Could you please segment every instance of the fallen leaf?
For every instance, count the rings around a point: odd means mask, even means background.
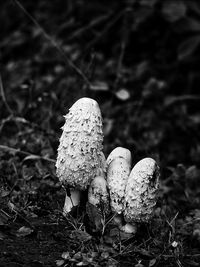
[[[66,260],[71,258],[69,252],[63,252],[61,256],[62,258]]]
[[[156,259],[153,259],[149,261],[149,267],[151,267],[155,265],[156,261]]]
[[[6,238],[6,235],[2,232],[0,230],[0,240],[2,240]]]
[[[78,263],[77,262],[76,266],[87,266],[88,264],[88,262],[85,262],[83,261]]]
[[[90,85],[90,90],[97,91],[108,91],[109,89],[109,87],[107,83],[100,81],[95,81],[94,83]]]
[[[29,155],[27,156],[23,159],[23,163],[24,162],[28,160],[39,160],[42,158],[40,156],[34,155]]]
[[[75,239],[81,242],[86,242],[92,239],[92,236],[86,232],[79,230],[75,230],[71,232],[70,237],[70,238]]]
[[[63,260],[57,260],[55,261],[57,266],[61,266],[66,262]]]
[[[186,4],[180,1],[167,1],[163,3],[162,12],[167,21],[174,23],[173,22],[177,21],[181,18],[185,16],[187,9]]]
[[[19,228],[16,235],[18,236],[16,237],[24,237],[31,234],[33,231],[31,228],[23,226],[24,227]]]
[[[180,44],[178,48],[178,59],[180,60],[184,60],[191,56],[197,49],[199,47],[200,43],[200,34],[193,36],[185,40],[181,43]]]
[[[117,94],[115,94],[117,98],[123,101],[125,101],[129,99],[130,97],[130,93],[125,89],[120,89],[120,90],[115,93]]]

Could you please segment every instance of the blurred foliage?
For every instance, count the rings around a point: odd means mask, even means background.
[[[199,112],[198,108],[199,102],[198,88],[199,84],[199,71],[198,56],[200,36],[200,6],[198,1],[138,1],[130,0],[118,3],[114,1],[95,3],[80,1],[60,1],[49,3],[41,1],[7,1],[2,4],[0,20],[4,26],[1,35],[1,73],[7,101],[15,114],[39,125],[45,130],[52,131],[59,136],[59,129],[63,122],[62,116],[76,99],[85,95],[97,99],[101,107],[105,122],[105,154],[117,145],[126,146],[139,155],[145,154],[154,155],[165,164],[177,164],[177,159],[183,163],[198,163],[199,150],[198,143]],[[89,80],[91,85],[86,84],[71,66],[67,60],[72,61]],[[1,106],[1,117],[6,118],[8,114],[2,101]]]
[[[184,262],[185,266],[198,266],[198,258],[185,256],[199,253],[198,249],[200,237],[199,218],[200,132],[199,90],[200,82],[199,74],[200,62],[200,4],[198,0],[143,0],[109,1],[59,0],[51,1],[7,0],[0,3],[0,48],[0,71],[2,82],[0,90],[0,160],[0,226],[4,227],[18,217],[25,223],[45,215],[54,223],[61,209],[65,194],[57,180],[53,162],[44,159],[56,159],[58,142],[64,120],[63,116],[77,99],[84,96],[91,97],[98,101],[104,118],[104,149],[107,156],[115,146],[127,147],[133,152],[133,164],[143,157],[150,156],[157,160],[162,170],[162,179],[156,219],[156,229],[152,229],[153,237],[142,247],[120,242],[107,236],[108,241],[117,247],[117,252],[102,248],[90,255],[85,250],[68,253],[66,258],[57,261],[57,267],[67,262],[90,265],[92,261],[103,266],[115,266],[125,258],[129,264],[134,261],[134,266],[180,266],[179,261]],[[34,235],[31,230],[22,226],[15,231],[16,236]],[[89,235],[88,252],[95,247]],[[69,249],[78,245],[72,238]],[[172,247],[174,241],[178,242],[178,247]],[[57,232],[55,239],[62,239]],[[0,240],[4,238],[0,228]]]

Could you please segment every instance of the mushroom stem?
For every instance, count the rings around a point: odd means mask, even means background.
[[[71,211],[74,206],[78,206],[80,202],[81,192],[78,190],[76,190],[70,189],[70,196],[67,195],[69,194],[66,194],[64,206],[63,211],[63,215],[65,216]]]

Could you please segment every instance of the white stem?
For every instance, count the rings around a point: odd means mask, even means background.
[[[80,202],[81,191],[80,193],[80,191],[71,189],[70,192],[71,196],[66,195],[65,200],[63,211],[63,215],[65,215],[71,211],[74,206],[78,206]]]

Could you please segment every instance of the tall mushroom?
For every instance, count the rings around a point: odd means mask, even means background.
[[[122,147],[116,147],[116,148],[112,150],[110,154],[108,156],[106,161],[108,166],[112,160],[116,158],[124,158],[126,160],[130,167],[131,167],[131,162],[132,158],[130,150],[126,148]]]
[[[126,160],[123,158],[116,158],[111,161],[111,162],[108,167],[107,174],[107,178],[108,186],[110,194],[110,203],[112,211],[116,213],[116,214],[120,214],[124,211],[124,207],[125,187],[130,173],[130,167]]]
[[[100,109],[98,103],[94,100],[90,98],[81,98],[73,104],[73,106],[69,109],[69,113],[65,117],[65,123],[62,128],[63,132],[60,139],[60,143],[58,149],[58,153],[56,165],[56,172],[59,179],[67,188],[70,188],[71,196],[66,196],[63,214],[70,212],[73,206],[78,204],[80,200],[80,191],[86,190],[91,181],[102,172],[105,172],[106,166],[106,162],[103,152],[103,144],[102,119]]]
[[[124,210],[124,205],[125,189],[128,178],[130,173],[131,167],[131,153],[128,149],[121,147],[117,147],[110,153],[107,159],[107,181],[110,194],[110,204],[112,212],[115,214],[114,221],[120,228],[122,226],[123,218],[122,214]]]

